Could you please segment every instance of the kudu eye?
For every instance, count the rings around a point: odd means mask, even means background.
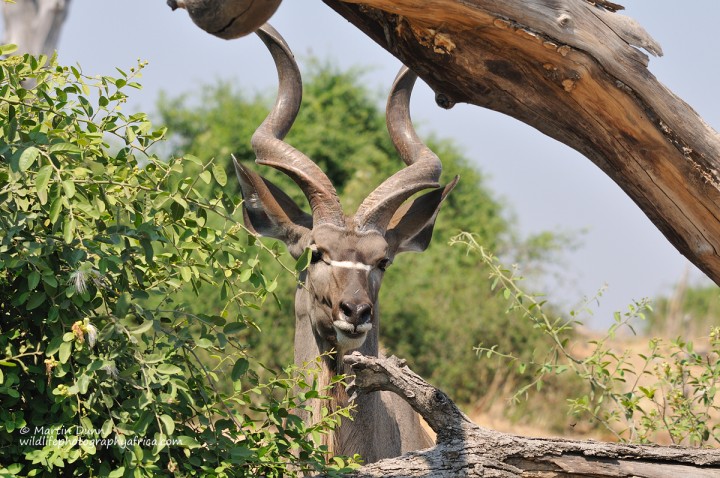
[[[389,258],[383,258],[378,262],[376,267],[381,270],[384,271],[391,265],[391,262]]]
[[[323,259],[323,257],[324,253],[315,246],[313,246],[315,245],[311,246],[311,264],[314,264],[318,262]]]

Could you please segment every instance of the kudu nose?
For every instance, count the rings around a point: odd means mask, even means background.
[[[345,301],[340,304],[340,308],[346,319],[350,323],[356,326],[371,322],[372,317],[372,306],[367,303],[356,304],[351,302],[345,302]]]

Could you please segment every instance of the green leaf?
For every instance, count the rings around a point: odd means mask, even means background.
[[[89,387],[90,381],[90,379],[88,375],[81,375],[77,381],[77,385],[79,392],[79,393],[83,394],[87,393]]]
[[[53,355],[58,351],[60,347],[63,342],[62,337],[58,336],[51,338],[50,342],[47,347],[45,353],[45,355],[49,357]]]
[[[49,217],[51,224],[55,224],[57,221],[62,210],[62,197],[57,197],[52,203],[50,207],[50,215]]]
[[[73,240],[75,229],[75,220],[72,215],[68,214],[65,218],[63,225],[63,239],[66,244],[70,244]]]
[[[75,196],[76,190],[73,181],[69,180],[63,180],[62,183],[63,190],[65,191],[65,195],[69,198],[71,198]]]
[[[203,227],[206,224],[207,220],[207,212],[203,209],[198,209],[196,215],[197,213],[196,221],[199,227]]]
[[[180,203],[176,201],[171,204],[170,208],[171,212],[171,217],[176,221],[180,221],[183,217],[185,213],[185,207]]]
[[[136,335],[142,334],[147,332],[153,327],[154,323],[152,320],[146,320],[138,327],[130,330],[130,333]]]
[[[47,201],[47,191],[50,177],[53,171],[53,167],[51,165],[47,165],[40,168],[37,173],[35,179],[35,188],[38,194],[41,204],[45,204]]]
[[[277,280],[274,280],[272,281],[266,285],[266,288],[267,292],[271,293],[277,288],[277,284],[278,286]]]
[[[216,181],[220,186],[224,187],[227,183],[227,175],[223,167],[218,165],[214,163],[212,166],[212,173]]]
[[[182,158],[199,166],[203,166],[203,162],[196,156],[189,154],[187,154]]]
[[[169,415],[165,414],[159,416],[159,420],[160,420],[166,433],[166,435],[171,435],[174,433],[175,427],[175,423],[173,419]]]
[[[115,315],[120,318],[124,318],[128,312],[132,301],[131,295],[127,292],[123,292],[118,299],[116,303],[115,310]]]
[[[199,178],[206,184],[210,184],[210,183],[212,179],[212,175],[210,171],[203,171],[203,172],[199,174]]]
[[[181,435],[183,436],[177,436],[176,438],[180,444],[181,445],[187,448],[193,449],[194,448],[198,448],[201,446],[200,443],[193,438],[189,436]]]
[[[30,146],[23,151],[20,156],[18,163],[18,167],[21,172],[27,171],[35,162],[40,154],[40,150],[34,146]]]
[[[154,249],[150,240],[146,238],[140,239],[140,244],[143,249],[145,259],[148,264],[152,264],[154,257]]]
[[[654,396],[657,390],[649,388],[642,387],[644,386],[639,386],[640,391],[648,398],[651,400],[654,399]]]
[[[232,334],[239,332],[246,329],[247,325],[243,322],[231,322],[224,326],[223,331],[224,333],[229,335]]]
[[[26,310],[30,311],[35,309],[42,305],[46,301],[46,296],[44,292],[38,292],[40,293],[35,293],[31,296],[26,305]]]
[[[108,474],[108,478],[121,478],[124,476],[125,472],[125,467],[119,467],[113,471]]]
[[[15,52],[18,48],[17,45],[13,44],[7,44],[3,45],[0,45],[0,55],[8,55]]]
[[[239,358],[235,363],[232,370],[231,375],[231,380],[235,381],[239,380],[247,371],[249,367],[249,361],[244,358]]]
[[[101,432],[100,437],[105,438],[109,436],[113,429],[114,424],[112,419],[107,419],[103,424],[101,428]]]
[[[61,364],[63,364],[67,362],[70,356],[72,349],[72,342],[63,342],[59,348],[59,354],[58,359]]]
[[[182,369],[172,364],[163,363],[159,365],[156,369],[158,373],[166,375],[182,374]]]
[[[192,277],[192,272],[190,268],[186,266],[182,266],[181,268],[180,266],[180,273],[182,278],[184,282],[190,282],[190,281]]]
[[[250,279],[251,276],[253,271],[253,270],[249,268],[244,270],[240,273],[239,279],[240,282],[245,282]]]
[[[144,363],[148,364],[153,363],[158,363],[163,361],[166,359],[166,355],[163,353],[152,353],[154,354],[149,354],[144,356]]]
[[[65,143],[56,143],[52,145],[48,148],[48,153],[57,153],[62,152],[75,153],[79,153],[83,150],[77,145],[72,143],[68,143],[64,142]]]
[[[181,194],[177,193],[172,195],[173,202],[174,201],[184,209],[188,209],[188,204]]]
[[[295,266],[295,270],[299,272],[305,270],[309,265],[311,261],[312,256],[312,252],[310,248],[306,248],[296,262]]]
[[[96,449],[95,443],[93,440],[89,439],[84,439],[79,442],[80,444],[81,449],[85,452],[90,455],[95,455],[97,450]]]
[[[40,282],[41,276],[39,272],[35,270],[33,270],[28,276],[27,283],[28,281],[28,290],[34,290]]]
[[[206,349],[212,347],[213,343],[212,341],[208,339],[203,337],[204,338],[201,338],[196,341],[196,345],[201,348]]]

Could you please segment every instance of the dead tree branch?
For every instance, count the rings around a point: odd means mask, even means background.
[[[52,55],[58,44],[63,24],[67,16],[71,0],[18,0],[13,3],[2,2],[3,21],[5,30],[3,39],[3,43],[12,43],[18,45],[19,53],[29,53],[35,55]]]
[[[357,478],[384,477],[431,477],[558,478],[590,477],[599,478],[676,478],[682,476],[697,478],[720,477],[720,451],[675,447],[649,446],[544,438],[528,438],[497,432],[475,425],[457,407],[445,393],[429,384],[395,357],[385,358],[368,357],[355,353],[344,358],[352,367],[356,377],[349,389],[350,394],[372,393],[383,390],[392,391],[407,401],[428,423],[437,434],[437,445],[431,449],[409,453],[394,459],[383,460],[366,466],[349,476]]]
[[[720,137],[690,107],[659,82],[647,69],[648,58],[640,49],[659,56],[661,48],[633,19],[616,12],[620,6],[606,2],[579,0],[429,0],[324,0],[327,4],[412,69],[435,90],[438,104],[447,108],[458,102],[467,102],[512,116],[584,154],[618,184],[680,252],[720,285]],[[481,124],[477,136],[482,137]]]

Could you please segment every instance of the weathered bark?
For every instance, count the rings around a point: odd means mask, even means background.
[[[675,478],[679,477],[708,478],[720,476],[720,450],[690,449],[675,447],[647,446],[556,439],[526,438],[493,431],[475,425],[459,410],[446,394],[427,383],[395,357],[381,359],[355,354],[345,357],[345,362],[351,364],[356,377],[348,392],[358,394],[373,393],[382,390],[395,392],[407,401],[427,422],[437,435],[437,445],[431,449],[409,453],[397,458],[384,460],[365,466],[348,476],[359,478],[382,477],[429,477],[558,478],[588,477],[601,478]]]
[[[662,85],[647,69],[648,58],[635,46],[660,55],[660,47],[634,21],[613,11],[617,7],[610,3],[579,0],[324,0],[327,4],[407,65],[433,88],[441,106],[447,107],[457,102],[467,102],[505,113],[578,150],[608,174],[635,202],[680,252],[720,285],[720,137],[691,108]]]
[[[18,53],[24,53],[52,55],[58,44],[61,30],[68,13],[70,0],[18,0],[12,4],[3,3],[3,17],[5,30],[3,44],[12,43],[18,45]]]

